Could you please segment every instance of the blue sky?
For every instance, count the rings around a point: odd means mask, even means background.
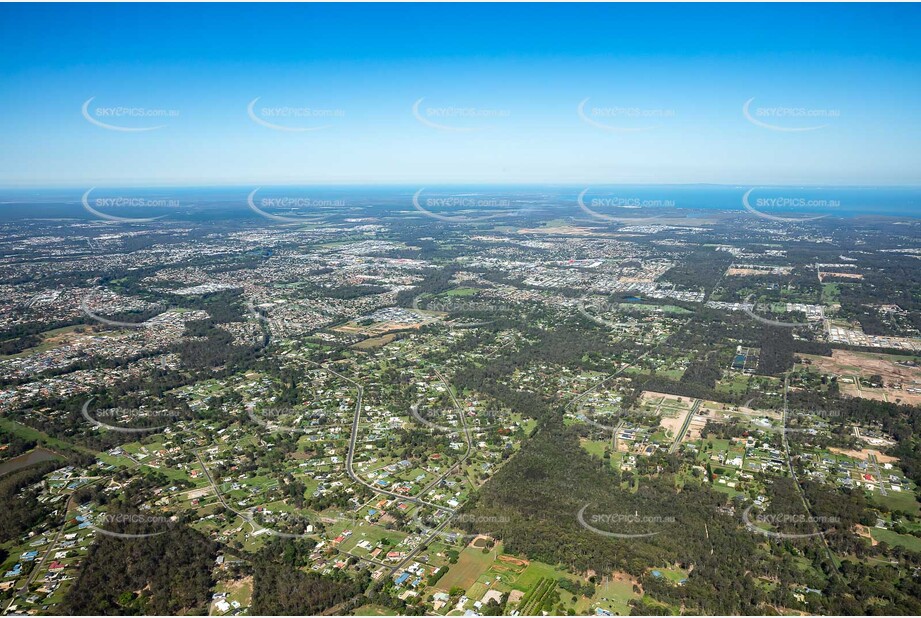
[[[917,5],[188,5],[5,5],[0,5],[0,135],[0,186],[186,185],[316,183],[669,183],[898,185],[921,185],[921,39],[915,34],[921,11]],[[171,116],[104,115],[118,107]],[[90,120],[122,129],[157,128],[145,131],[112,130]],[[246,108],[258,96],[251,118]]]

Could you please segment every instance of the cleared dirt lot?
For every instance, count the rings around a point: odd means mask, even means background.
[[[726,272],[726,276],[765,276],[774,274],[779,275],[786,275],[792,272],[792,267],[758,268],[730,267]]]
[[[883,354],[842,350],[834,350],[831,357],[808,355],[800,355],[811,362],[811,368],[824,374],[833,374],[845,379],[850,378],[850,382],[839,380],[841,392],[847,395],[894,402],[898,399],[903,403],[921,405],[921,392],[913,393],[908,389],[921,389],[921,367],[913,367],[897,364],[900,357]],[[869,388],[865,381],[872,375],[880,375],[887,386],[883,388]],[[901,389],[889,386],[900,385]]]
[[[681,429],[687,416],[690,412],[694,399],[651,391],[644,391],[641,396],[640,403],[646,411],[659,415],[660,421],[660,426],[666,430],[670,436],[674,437]]]
[[[873,449],[865,449],[861,450],[845,449],[833,447],[829,448],[829,450],[835,453],[864,460],[868,459],[870,455],[874,455],[880,463],[898,463],[898,458],[884,454],[877,450]]]

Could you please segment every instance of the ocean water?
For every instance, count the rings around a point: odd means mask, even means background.
[[[562,216],[586,216],[582,205],[594,212],[627,215],[710,211],[745,212],[745,204],[761,213],[778,215],[807,214],[835,217],[877,216],[921,218],[921,187],[834,187],[687,185],[607,185],[585,186],[484,185],[411,187],[407,186],[323,186],[231,187],[96,187],[87,195],[85,188],[23,189],[0,190],[0,212],[6,220],[28,218],[98,218],[84,204],[113,216],[142,217],[166,215],[180,219],[248,218],[260,217],[249,205],[251,201],[272,214],[300,216],[335,212],[352,216],[418,214],[413,202],[434,205],[426,210],[443,213],[483,211],[538,214],[550,218]]]

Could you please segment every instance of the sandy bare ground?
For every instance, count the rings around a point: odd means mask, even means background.
[[[385,321],[366,326],[360,326],[356,324],[348,324],[337,327],[331,330],[348,334],[363,334],[373,337],[383,335],[391,331],[414,329],[419,329],[430,321],[419,321],[411,323],[401,323]]]
[[[858,524],[855,527],[855,532],[860,536],[865,538],[869,540],[872,546],[879,544],[872,536],[868,527]]]
[[[523,228],[518,230],[518,234],[551,234],[574,235],[580,236],[583,235],[605,235],[597,230],[590,228],[571,226],[555,226],[557,227],[533,228]]]
[[[916,381],[921,386],[921,367],[909,367],[897,364],[892,356],[883,354],[856,352],[835,349],[830,357],[811,355],[801,355],[813,362],[812,366],[824,372],[845,375],[858,375],[862,377],[868,377],[875,374],[879,374],[886,380]]]
[[[616,571],[611,575],[610,579],[614,581],[628,583],[632,586],[637,586],[640,590],[642,595],[642,587],[638,579],[625,572],[620,571]]]
[[[739,268],[729,268],[726,272],[726,276],[748,276],[771,275],[773,269],[761,269]],[[792,271],[792,267],[784,267],[776,269],[779,272],[776,274],[788,274]]]
[[[887,388],[879,389],[859,388],[853,384],[841,385],[841,390],[842,394],[853,397],[858,397],[875,400],[913,405],[917,405],[921,404],[921,394],[907,393],[902,391]]]
[[[674,417],[661,417],[660,422],[660,426],[664,428],[668,431],[670,436],[674,437],[678,435],[688,415],[690,414],[691,410],[687,409],[680,412]]]
[[[802,355],[812,362],[812,367],[823,373],[845,377],[866,379],[873,375],[880,375],[887,387],[883,388],[872,388],[854,383],[843,383],[839,380],[842,393],[851,396],[892,402],[899,400],[903,403],[915,405],[921,404],[921,393],[911,393],[906,389],[913,388],[921,389],[921,367],[910,367],[898,364],[892,356],[874,353],[860,353],[843,350],[834,350],[831,357]],[[892,384],[901,384],[901,389],[888,387]]]
[[[759,417],[766,417],[779,420],[783,417],[783,413],[777,410],[763,409],[755,409],[741,406],[736,410],[731,410],[731,415],[737,415]]]
[[[644,391],[641,396],[641,399],[652,401],[656,403],[664,402],[664,400],[669,400],[689,407],[693,403],[694,399],[692,398],[679,396],[666,393],[662,393],[653,391]]]
[[[516,558],[512,556],[504,554],[498,556],[499,561],[526,567],[531,563],[527,560]]]
[[[234,593],[241,589],[245,587],[252,587],[253,581],[253,576],[247,576],[237,580],[233,581],[226,584],[229,593]]]
[[[706,426],[708,418],[696,414],[695,417],[691,422],[689,426],[690,438],[689,436],[688,441],[694,441],[701,438],[703,428]]]
[[[834,278],[843,279],[863,279],[865,275],[858,273],[828,272],[821,272],[819,276],[820,281],[824,281],[827,279],[836,279]]]
[[[213,493],[210,487],[192,490],[188,493],[187,498],[191,500],[198,499],[205,497]]]
[[[877,450],[873,449],[853,450],[855,449],[843,449],[834,447],[830,447],[829,450],[835,453],[864,460],[868,459],[870,455],[875,455],[877,459],[880,463],[895,463],[899,461],[899,459],[890,455],[886,455]]]

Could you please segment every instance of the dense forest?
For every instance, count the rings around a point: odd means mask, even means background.
[[[213,584],[212,573],[218,546],[200,533],[181,523],[169,526],[131,522],[121,524],[117,532],[135,534],[151,533],[155,536],[128,539],[99,534],[81,566],[80,574],[68,594],[64,607],[66,613],[74,615],[133,615],[206,614]]]
[[[635,490],[623,485],[621,475],[580,447],[575,432],[550,419],[479,492],[465,510],[501,523],[495,534],[505,542],[505,551],[584,572],[625,571],[639,578],[645,591],[654,598],[684,608],[687,613],[730,614],[772,614],[779,607],[804,607],[793,595],[793,587],[766,588],[757,580],[786,581],[821,591],[809,599],[809,613],[916,613],[921,607],[916,583],[903,579],[897,587],[893,566],[870,570],[858,565],[848,565],[839,577],[818,538],[771,541],[744,528],[739,520],[724,513],[728,498],[702,483],[687,483],[679,491],[674,474],[678,467],[677,456],[657,456],[644,461],[644,473]],[[813,484],[806,489],[811,501],[842,523],[831,541],[842,554],[865,555],[870,549],[848,527],[869,517],[863,503],[857,496],[838,496]],[[609,531],[621,533],[661,532],[655,536],[629,539],[610,538],[582,528],[576,515],[585,506],[585,513],[658,515],[666,522],[633,529],[612,525]],[[686,584],[678,587],[648,575],[649,568],[674,564],[693,569]],[[799,503],[791,480],[781,478],[772,489],[780,509]],[[790,552],[806,557],[814,570],[805,571],[792,560]],[[633,614],[662,612],[641,602],[634,604]],[[921,556],[914,554],[905,557],[914,565]]]
[[[0,503],[5,511],[0,519],[0,543],[5,543],[33,529],[45,519],[51,510],[48,504],[37,501],[41,491],[28,487],[42,481],[43,477],[50,472],[65,465],[63,461],[45,461],[0,477]]]
[[[327,576],[302,570],[309,562],[306,547],[298,548],[298,542],[276,539],[258,553],[253,561],[254,583],[251,613],[255,615],[316,615],[323,611],[360,596],[370,584],[370,577],[365,573],[360,577],[353,578],[342,571],[337,571],[335,575]]]
[[[719,252],[713,249],[700,249],[687,256],[663,275],[661,281],[673,283],[680,287],[696,291],[701,290],[711,291],[732,262],[732,256],[724,252]]]

